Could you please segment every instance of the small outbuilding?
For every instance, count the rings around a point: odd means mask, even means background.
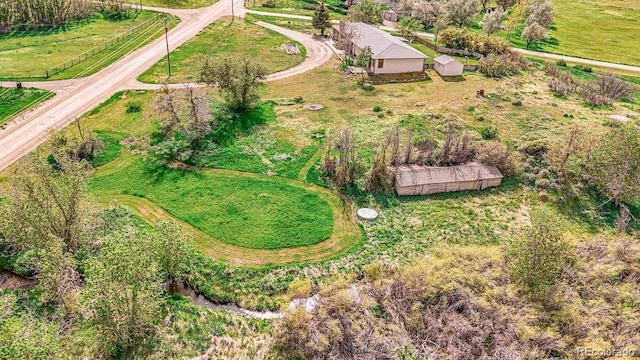
[[[436,167],[420,165],[402,165],[391,168],[395,174],[395,188],[398,195],[425,195],[444,192],[462,191],[469,190],[482,190],[491,187],[496,187],[500,185],[503,177],[501,173],[496,167],[478,163],[471,163],[462,165],[443,167]]]
[[[451,57],[447,55],[443,55],[434,59],[434,70],[441,76],[461,76],[464,68],[464,64]]]

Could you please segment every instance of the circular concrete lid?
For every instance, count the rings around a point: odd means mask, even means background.
[[[374,209],[368,208],[361,208],[357,210],[357,215],[361,218],[367,220],[373,221],[374,220],[378,217],[378,213]]]

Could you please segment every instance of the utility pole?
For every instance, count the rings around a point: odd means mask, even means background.
[[[171,75],[171,68],[170,55],[168,39],[168,29],[166,15],[165,13],[164,23],[165,29],[165,37],[167,53],[168,69],[168,77],[172,76]]]

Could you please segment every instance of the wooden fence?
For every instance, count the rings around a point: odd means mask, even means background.
[[[93,48],[67,61],[52,68],[45,70],[45,78],[52,76],[78,64],[86,60],[90,57],[129,37],[146,29],[157,22],[164,17],[165,13],[157,13],[154,17],[140,24],[126,32],[121,34],[116,37]]]
[[[478,70],[479,66],[478,64],[463,64],[463,70],[471,71],[475,71]],[[430,69],[434,69],[434,64],[424,64],[424,68],[425,70]]]

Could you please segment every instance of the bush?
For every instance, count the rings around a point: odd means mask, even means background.
[[[490,55],[480,60],[479,67],[480,72],[481,72],[487,76],[497,78],[507,76],[515,75],[526,69],[530,66],[530,62],[519,54],[514,52],[508,52],[500,55]]]
[[[366,91],[371,91],[375,90],[375,86],[370,83],[363,83],[361,86],[362,89]]]
[[[482,142],[475,150],[475,161],[498,168],[505,177],[517,175],[517,165],[512,152],[509,147],[501,143],[494,141],[490,141],[486,142]]]
[[[479,132],[484,140],[491,140],[497,138],[498,134],[498,130],[495,126],[491,125],[489,125],[481,128]]]
[[[262,4],[262,7],[273,8],[277,7],[274,0],[268,0]],[[315,7],[314,8],[315,10]]]
[[[381,112],[382,111],[382,107],[380,105],[376,105],[373,107],[373,111],[377,113]]]
[[[556,64],[557,66],[566,67],[567,65],[566,61],[562,59],[561,59],[556,62]]]
[[[590,66],[578,64],[573,67],[576,69],[584,72],[591,73],[592,71],[592,67]]]
[[[136,113],[142,111],[142,105],[141,101],[131,101],[126,103],[126,113]]]
[[[441,31],[438,38],[441,44],[445,47],[480,53],[484,55],[493,54],[504,54],[509,52],[509,46],[508,42],[502,39],[483,35],[471,32],[466,29],[448,28]]]

